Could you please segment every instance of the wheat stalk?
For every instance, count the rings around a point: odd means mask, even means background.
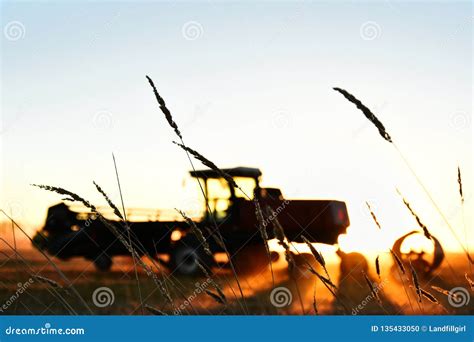
[[[381,226],[379,222],[369,203],[367,201],[365,202],[372,217],[378,228],[381,229]]]
[[[119,240],[135,258],[138,264],[145,270],[146,274],[150,276],[159,289],[162,294],[169,304],[174,308],[174,303],[169,292],[163,285],[156,275],[150,268],[150,267],[143,262],[138,254],[134,248],[123,236],[117,229],[114,225],[104,218],[102,214],[98,211],[96,207],[89,202],[78,195],[74,193],[59,187],[50,186],[46,185],[40,185],[32,184],[32,185],[45,190],[68,196],[69,201],[77,202],[81,203],[91,210],[106,227],[110,229]]]
[[[266,212],[268,217],[272,217],[271,224],[272,222],[274,235],[277,239],[279,244],[284,247],[285,251],[285,258],[288,264],[288,269],[290,274],[290,278],[294,281],[295,285],[303,314],[305,314],[304,306],[298,284],[293,272],[296,268],[296,264],[291,251],[290,247],[286,241],[286,236],[284,230],[279,221],[276,214],[274,212],[269,206],[266,206]]]
[[[136,263],[140,264],[141,267],[144,268],[148,276],[151,276],[155,284],[166,299],[174,308],[174,303],[171,298],[171,295],[169,291],[166,277],[163,277],[164,282],[161,282],[156,276],[149,266],[142,262],[140,255],[136,252],[138,251],[144,255],[147,255],[147,251],[136,235],[134,241],[132,241],[131,236],[132,232],[129,224],[126,219],[125,208],[123,200],[116,162],[114,154],[112,155],[119,188],[124,216],[122,216],[119,210],[107,194],[98,184],[94,183],[97,189],[103,196],[116,215],[121,219],[126,229],[128,237],[128,241],[125,240],[120,232],[100,215],[99,217],[104,224],[108,227],[127,248],[131,253],[134,263],[135,276],[137,283],[142,312],[144,313],[143,301],[142,299],[141,290],[136,267]],[[148,258],[156,269],[161,272],[163,271],[152,258]],[[187,297],[178,289],[179,294],[184,298]],[[172,281],[170,280],[172,286],[176,288]],[[190,307],[194,309],[192,305]]]
[[[97,208],[89,202],[84,199],[78,195],[74,193],[59,187],[45,185],[31,184],[31,185],[39,188],[45,190],[57,193],[61,195],[69,196],[63,200],[65,200],[73,202],[79,202],[81,203],[88,208],[95,212],[97,211]]]
[[[201,154],[193,149],[188,147],[183,144],[173,141],[173,143],[180,147],[184,150],[189,153],[196,159],[202,163],[204,165],[208,167],[217,173],[223,178],[227,180],[233,187],[238,188],[238,186],[230,175],[229,175],[216,166],[213,162],[206,158]]]
[[[396,253],[391,249],[390,248],[390,252],[391,254],[393,259],[394,259],[397,266],[397,271],[399,275],[401,281],[407,298],[412,312],[415,312],[408,292],[407,287],[405,283],[404,276],[406,276],[406,271],[404,266],[402,262]]]
[[[458,173],[458,177],[457,179],[459,187],[459,191],[461,202],[464,203],[463,187],[461,175],[461,171],[459,165],[457,169]]]
[[[162,112],[164,115],[168,123],[180,140],[183,147],[184,145],[183,137],[178,127],[178,126],[174,120],[170,111],[167,107],[164,99],[160,96],[154,83],[152,79],[148,76],[146,76],[149,83],[153,90],[156,99]],[[230,255],[224,243],[218,227],[216,222],[214,218],[212,218],[218,237],[210,231],[210,235],[214,237],[219,246],[223,248],[229,259],[230,265],[240,291],[241,296],[245,305],[245,299],[241,287],[240,282],[238,278]],[[187,156],[193,170],[196,171],[193,163],[189,155],[189,151],[185,149]],[[200,181],[197,181],[203,196],[207,200],[206,195]],[[211,218],[212,214],[209,205],[208,204],[206,208]]]
[[[202,162],[209,165],[213,165],[213,169],[223,176],[224,173],[213,163],[195,151],[185,146],[182,135],[173,119],[170,111],[166,106],[164,101],[158,93],[151,78],[147,76],[148,81],[153,89],[156,98],[161,109],[165,116],[168,123],[173,129],[181,142],[180,146],[183,148],[194,172],[197,172],[190,156],[192,150],[194,152],[193,156]],[[243,304],[239,302],[242,309],[246,312],[246,302],[241,285],[230,254],[225,244],[223,244],[224,250],[229,260],[229,264],[239,289]],[[197,181],[201,192],[207,203],[206,208],[208,213],[211,218],[215,228],[214,230],[222,241],[224,240],[219,230],[219,228],[208,203],[206,194],[200,181],[198,179]],[[233,185],[238,188],[237,184],[233,180],[228,174],[224,178],[228,180]]]
[[[314,285],[313,298],[313,308],[315,312],[315,315],[318,315],[318,311],[316,299],[316,284]]]
[[[432,285],[431,288],[438,292],[447,296],[451,296],[451,295],[450,291],[444,289],[440,287]]]
[[[438,300],[430,293],[427,291],[420,288],[420,290],[421,294],[431,302],[434,303],[439,304]]]
[[[227,300],[225,295],[218,283],[213,279],[207,270],[200,262],[196,261],[197,266],[199,267],[206,277],[211,283],[211,284],[215,289],[219,296],[222,303],[227,303]]]
[[[375,287],[372,282],[369,278],[365,272],[362,272],[363,275],[368,286],[371,291],[372,294],[379,304],[381,304],[381,300]]]
[[[98,191],[104,197],[108,204],[113,210],[114,214],[118,217],[123,221],[126,221],[117,207],[105,192],[94,180],[93,183]]]
[[[452,299],[456,300],[459,298],[457,294],[453,292],[447,290],[437,286],[432,285],[431,288],[439,293],[440,293],[448,297],[448,298],[452,298]]]
[[[426,225],[422,222],[420,218],[412,208],[410,204],[403,196],[399,190],[397,189],[398,194],[401,196],[404,203],[407,208],[410,212],[413,217],[414,217],[420,228],[422,228],[425,237],[431,240],[433,238],[432,237]]]
[[[346,99],[355,105],[358,109],[362,111],[365,116],[371,121],[378,130],[380,135],[388,142],[392,143],[392,139],[389,134],[386,130],[384,126],[371,110],[367,107],[359,100],[356,97],[345,90],[337,87],[332,88],[338,92],[342,94]]]
[[[397,265],[400,271],[405,275],[406,273],[405,267],[400,259],[392,249],[390,249],[390,252],[396,262]]]
[[[316,261],[321,265],[325,272],[326,275],[329,280],[330,278],[328,271],[326,267],[326,263],[324,258],[322,254],[318,251],[316,249],[313,245],[305,236],[301,235],[301,237],[306,244],[309,248]]]
[[[325,277],[319,273],[309,264],[307,270],[311,273],[318,277],[321,281],[324,284],[330,287],[335,290],[337,290],[337,286],[331,281],[331,279]]]
[[[69,291],[60,286],[58,283],[53,281],[56,284],[47,286],[47,290],[51,295],[59,300],[59,301],[66,309],[70,314],[77,315],[77,313],[67,301],[59,292],[58,289],[62,290],[69,295]],[[21,253],[17,250],[15,245],[13,246],[9,243],[4,238],[0,237],[0,241],[4,243],[13,253],[15,257],[15,260],[18,264],[21,260],[28,269],[29,270],[28,274],[34,279],[36,275],[35,272],[36,272],[33,268]],[[4,255],[9,260],[13,259],[6,253],[0,250],[0,253]],[[46,306],[48,304],[41,303]],[[41,301],[39,298],[38,300],[40,303]],[[21,283],[21,281],[18,282]]]
[[[190,226],[191,230],[191,232],[195,235],[199,242],[203,247],[205,253],[212,257],[213,257],[213,253],[211,251],[208,243],[201,230],[192,219],[187,216],[185,212],[177,209],[175,209],[183,218],[188,225]]]
[[[127,221],[127,213],[125,209],[125,204],[123,198],[122,191],[122,187],[120,183],[120,178],[118,172],[117,163],[115,160],[115,156],[112,152],[112,159],[114,163],[115,175],[120,196],[120,201],[122,204],[123,216],[122,220],[124,224],[127,229],[128,242],[132,245],[132,239],[130,230],[130,226]],[[133,254],[133,267],[135,274],[135,280],[137,284],[138,293],[138,297],[140,300],[140,308],[143,315],[145,312],[143,306],[142,291],[140,285],[140,280],[138,277],[137,263]],[[120,213],[120,212],[109,198],[109,205],[112,204],[114,211]],[[106,195],[106,200],[108,197]]]
[[[286,236],[284,230],[276,216],[271,208],[268,206],[266,207],[267,217],[274,217],[271,221],[273,228],[274,235],[277,239],[279,244],[285,249],[285,258],[288,263],[288,267],[290,271],[294,270],[296,266],[294,259],[291,252],[290,247],[286,241]]]
[[[465,278],[467,281],[471,289],[471,291],[474,291],[474,281],[469,277],[467,273],[465,273]]]
[[[257,218],[258,228],[259,231],[262,238],[268,259],[271,273],[273,288],[275,284],[272,261],[270,250],[268,244],[269,237],[268,236],[266,228],[266,224],[260,204],[258,200],[255,195],[254,201],[253,199],[255,209],[255,213]]]
[[[0,212],[4,214],[12,223],[16,227],[18,228],[33,245],[37,247],[38,251],[46,258],[49,264],[51,264],[54,269],[67,284],[68,286],[74,293],[84,306],[88,310],[90,314],[94,314],[93,313],[86,301],[82,297],[73,284],[64,274],[49,256],[44,252],[40,248],[19,224],[2,209],[0,209]]]
[[[154,315],[167,316],[167,314],[159,309],[145,303],[144,308],[152,314]]]
[[[63,287],[57,282],[49,278],[44,277],[39,275],[32,275],[33,278],[42,283],[44,283],[56,289],[62,289]]]
[[[403,154],[396,144],[393,141],[390,135],[386,131],[383,125],[372,112],[372,111],[353,95],[341,88],[332,88],[340,93],[349,101],[356,105],[357,108],[362,111],[365,116],[377,127],[381,136],[387,141],[391,143],[398,153],[409,170],[415,178],[417,182],[421,187],[436,210],[464,252],[471,265],[474,264],[474,262],[470,255],[468,250],[457,235],[454,229],[451,225],[449,221],[440,208],[429,191]]]
[[[380,269],[379,256],[377,256],[375,260],[376,272],[379,278],[380,280],[381,278]]]
[[[217,303],[221,304],[225,304],[225,303],[222,298],[218,295],[207,289],[205,289],[205,293],[215,300]]]
[[[410,267],[411,271],[412,279],[413,284],[416,290],[416,293],[418,297],[418,302],[421,303],[422,301],[422,295],[421,288],[420,286],[418,277],[416,272],[411,263],[410,262]]]
[[[166,119],[169,124],[173,129],[177,136],[182,140],[182,136],[180,131],[177,125],[173,119],[171,113],[167,107],[164,100],[159,94],[152,80],[149,76],[146,76],[147,79],[154,92],[155,96],[161,110],[165,116]]]
[[[205,226],[204,227],[209,235],[210,236],[212,236],[214,240],[219,246],[220,247],[225,250],[225,248],[226,248],[224,243],[220,236],[218,234],[214,234],[214,233],[209,227]]]

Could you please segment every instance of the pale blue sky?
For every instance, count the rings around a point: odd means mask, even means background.
[[[47,207],[61,198],[30,187],[30,183],[54,184],[68,188],[102,204],[92,185],[94,179],[117,199],[111,152],[118,158],[126,205],[134,207],[167,208],[186,206],[196,188],[181,186],[189,166],[185,157],[170,141],[175,137],[163,119],[144,76],[151,75],[184,133],[186,142],[223,167],[241,165],[262,167],[264,184],[281,187],[287,197],[334,198],[348,201],[352,223],[350,234],[362,236],[375,231],[361,204],[367,199],[374,201],[382,221],[394,237],[415,226],[393,189],[398,185],[433,229],[445,239],[448,246],[457,246],[436,214],[390,145],[384,142],[356,108],[332,90],[333,85],[348,89],[375,111],[440,204],[463,235],[457,199],[456,168],[459,162],[465,171],[467,194],[472,195],[472,6],[470,2],[422,3],[385,1],[377,2],[82,2],[2,2],[2,135],[2,207],[15,207],[24,222],[32,227],[42,223]],[[6,26],[16,20],[25,28],[19,40],[7,39]],[[189,21],[198,23],[198,38],[190,41],[183,31]],[[375,28],[375,40],[361,32],[365,24]]]

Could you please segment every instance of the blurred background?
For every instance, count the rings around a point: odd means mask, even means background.
[[[144,75],[152,76],[188,143],[221,167],[251,166],[263,169],[263,185],[281,188],[286,198],[335,199],[346,201],[352,223],[347,234],[339,239],[343,251],[377,252],[390,246],[396,238],[417,226],[394,189],[398,187],[447,251],[457,251],[461,249],[395,150],[355,108],[331,88],[337,86],[349,90],[375,112],[442,209],[462,241],[472,240],[472,2],[271,2],[96,2],[80,3],[71,1],[31,3],[2,1],[1,78],[1,177],[0,206],[31,232],[43,224],[48,206],[60,202],[60,197],[32,187],[32,183],[55,185],[74,191],[98,205],[105,205],[91,182],[98,181],[117,204],[119,199],[111,153],[116,155],[126,207],[188,209],[200,197],[196,183],[189,181],[187,157],[171,141],[175,138],[158,107]],[[464,226],[457,185],[457,165],[464,175],[466,231]],[[384,230],[380,233],[364,205],[369,200]]]

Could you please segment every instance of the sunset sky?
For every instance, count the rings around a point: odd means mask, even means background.
[[[450,221],[462,242],[473,240],[472,159],[472,2],[420,3],[387,1],[376,3],[322,2],[93,2],[80,4],[68,1],[28,3],[2,2],[1,66],[2,70],[1,180],[0,205],[32,231],[42,224],[48,207],[62,198],[32,187],[31,183],[57,185],[73,191],[101,206],[105,204],[92,185],[94,179],[119,203],[111,153],[117,158],[126,206],[150,208],[188,208],[199,195],[196,184],[186,180],[190,166],[185,155],[171,141],[176,139],[158,107],[144,75],[152,76],[188,143],[221,167],[250,166],[262,168],[264,186],[280,187],[287,198],[336,199],[347,201],[351,223],[348,234],[339,241],[345,250],[374,251],[388,248],[397,237],[417,226],[394,189],[399,188],[429,228],[448,250],[459,250],[459,246],[395,150],[350,102],[331,89],[336,86],[349,90],[375,112]],[[457,185],[457,165],[461,166],[464,178],[466,236]],[[370,201],[384,230],[378,231],[363,203]]]

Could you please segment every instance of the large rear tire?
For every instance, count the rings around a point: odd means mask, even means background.
[[[171,252],[170,259],[170,266],[172,271],[184,275],[199,275],[203,273],[202,269],[199,267],[198,262],[209,271],[214,264],[215,263],[214,258],[205,253],[203,249],[188,241],[179,241],[175,246]]]
[[[109,271],[110,270],[112,265],[112,258],[104,254],[100,254],[94,261],[94,264],[97,270],[103,272]]]

